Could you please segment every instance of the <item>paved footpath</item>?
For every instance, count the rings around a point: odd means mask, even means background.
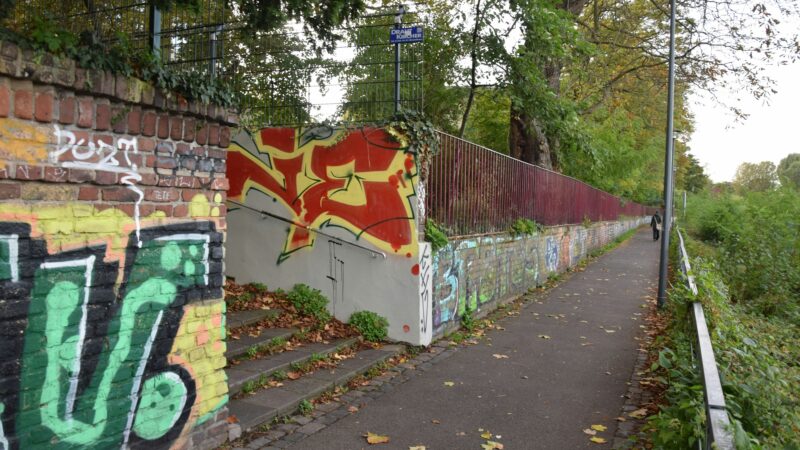
[[[497,323],[505,330],[490,331],[477,345],[464,347],[367,404],[358,411],[294,444],[293,449],[406,449],[423,444],[427,450],[446,449],[479,449],[484,442],[479,429],[488,430],[506,450],[527,449],[551,449],[610,448],[637,355],[637,337],[642,331],[645,297],[653,295],[657,280],[659,243],[651,240],[650,229],[641,230],[625,243],[597,260],[521,310],[520,315]],[[594,424],[601,424],[609,428],[599,434],[608,444],[593,444],[583,430]],[[362,435],[368,432],[387,435],[392,439],[388,444],[369,446]]]

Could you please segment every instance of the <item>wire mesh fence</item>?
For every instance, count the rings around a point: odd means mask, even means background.
[[[544,225],[575,224],[588,220],[593,222],[617,219],[624,215],[632,217],[653,214],[655,209],[621,199],[577,180],[510,157],[462,139],[439,132],[440,152],[432,158],[426,186],[426,209],[428,217],[443,225],[454,235],[465,235],[508,231],[516,219],[526,218]]]
[[[221,78],[233,88],[242,113],[242,123],[249,128],[302,125],[321,122],[360,123],[375,122],[392,116],[395,109],[395,47],[389,41],[390,30],[395,26],[395,8],[368,10],[358,21],[331,32],[339,38],[332,42],[322,42],[295,22],[278,31],[266,32],[250,29],[224,0],[201,0],[198,7],[160,10],[146,0],[16,0],[14,9],[0,25],[18,31],[28,30],[46,22],[77,36],[90,36],[107,44],[121,44],[131,52],[157,51],[162,63],[176,68]],[[399,45],[399,70],[400,106],[407,109],[422,110],[423,43]],[[422,5],[412,5],[403,17],[403,27],[421,25]]]

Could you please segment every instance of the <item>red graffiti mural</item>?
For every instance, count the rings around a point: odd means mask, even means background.
[[[244,203],[249,189],[255,189],[276,199],[289,209],[293,223],[280,261],[296,250],[313,245],[315,233],[305,229],[329,226],[343,227],[359,238],[363,236],[373,243],[390,251],[412,251],[416,244],[414,217],[408,198],[414,195],[414,181],[417,175],[414,155],[403,151],[384,129],[373,128],[351,131],[346,130],[316,129],[298,135],[298,130],[287,128],[263,129],[253,137],[259,154],[245,150],[242,145],[233,145],[228,154],[228,172],[231,184],[228,198]]]

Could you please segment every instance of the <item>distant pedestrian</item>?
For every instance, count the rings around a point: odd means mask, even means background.
[[[656,241],[659,239],[662,221],[662,219],[657,210],[653,216],[652,215],[651,221],[651,225],[653,232],[653,240]]]

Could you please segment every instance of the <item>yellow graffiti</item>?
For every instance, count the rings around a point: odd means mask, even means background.
[[[184,316],[177,333],[171,352],[168,357],[170,363],[182,365],[191,375],[196,382],[196,399],[192,414],[193,421],[214,412],[227,402],[227,379],[222,368],[226,365],[224,335],[224,305],[221,301],[210,305],[189,305],[184,308]]]
[[[7,161],[17,161],[32,164],[45,162],[49,159],[47,147],[51,142],[51,133],[47,127],[40,125],[33,125],[29,122],[10,118],[2,118],[0,124],[0,164],[7,164]]]

